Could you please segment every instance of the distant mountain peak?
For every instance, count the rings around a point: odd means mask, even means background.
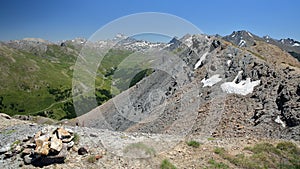
[[[117,33],[113,39],[114,40],[121,40],[126,39],[129,37],[127,35],[120,33],[118,33],[118,35]]]
[[[45,43],[50,43],[50,42],[41,38],[24,38],[21,40],[28,41],[36,42]]]
[[[232,42],[240,47],[246,47],[250,45],[251,46],[256,44],[254,40],[258,38],[259,37],[255,35],[248,31],[244,30],[240,30],[238,31],[234,31],[229,35],[224,37],[223,39],[227,40],[228,41]]]

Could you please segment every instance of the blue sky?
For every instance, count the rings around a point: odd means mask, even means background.
[[[160,12],[172,14],[188,20],[202,30],[204,33],[225,35],[230,33],[235,30],[247,30],[260,36],[267,35],[276,38],[285,38],[289,37],[300,41],[300,28],[299,15],[300,0],[243,0],[213,0],[209,1],[191,0],[119,0],[109,0],[107,1],[93,0],[1,0],[0,5],[0,40],[21,39],[27,37],[36,37],[54,41],[68,39],[72,39],[76,37],[90,37],[93,33],[106,24],[120,17],[131,14],[143,12]]]

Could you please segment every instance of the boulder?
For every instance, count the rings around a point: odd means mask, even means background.
[[[35,153],[42,155],[48,155],[49,151],[50,147],[49,149],[49,144],[50,144],[48,140],[49,140],[50,137],[48,135],[44,135],[39,137],[35,140],[36,146]]]
[[[62,147],[62,140],[58,139],[55,135],[52,137],[51,138],[50,149],[54,150],[58,152],[61,151]]]
[[[84,147],[80,147],[78,150],[78,154],[80,155],[84,155],[88,153],[87,149]]]
[[[6,152],[10,150],[11,146],[10,148],[10,144],[8,144],[0,148],[0,154],[6,153]]]
[[[61,128],[58,128],[56,131],[58,138],[62,140],[63,143],[66,143],[71,142],[74,137],[75,136],[72,136],[70,132],[65,129]]]

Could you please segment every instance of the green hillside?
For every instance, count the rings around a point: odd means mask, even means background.
[[[74,65],[79,54],[80,50],[71,45],[65,46],[61,46],[53,44],[48,44],[46,51],[39,51],[21,50],[13,48],[6,44],[2,43],[0,45],[0,84],[0,112],[6,113],[10,115],[14,115],[18,114],[25,115],[39,115],[56,119],[72,118],[76,116],[73,105],[72,98],[72,78]],[[96,88],[96,98],[98,106],[112,97],[110,86],[111,86],[111,76],[113,75],[113,71],[123,59],[127,57],[132,52],[124,50],[110,50],[102,61],[98,72],[104,76],[97,76],[95,80]],[[116,93],[119,93],[123,89],[115,89]],[[86,99],[83,95],[82,99]]]

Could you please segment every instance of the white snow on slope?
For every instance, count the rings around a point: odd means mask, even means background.
[[[192,36],[191,36],[185,40],[184,43],[186,45],[189,47],[191,47],[193,43],[192,38]]]
[[[218,77],[221,75],[217,74],[215,75],[214,75],[211,77],[207,79],[205,79],[205,78],[200,81],[204,84],[203,87],[210,86],[210,87],[222,80],[222,78]]]
[[[300,46],[300,44],[299,43],[295,43],[291,46]]]
[[[198,67],[202,65],[200,64],[205,60],[208,53],[209,52],[205,52],[201,57],[199,61],[195,64],[194,69],[200,68]]]
[[[242,71],[241,70],[232,82],[226,82],[221,85],[221,88],[224,92],[229,93],[233,93],[242,95],[246,95],[253,92],[254,87],[260,84],[260,80],[254,81],[251,82],[250,78],[245,79],[247,80],[242,80],[241,82],[237,83],[235,83],[238,77],[241,75]]]
[[[247,32],[250,37],[253,37],[251,33],[249,32]]]
[[[275,122],[282,125],[282,127],[286,127],[285,123],[280,119],[280,116],[276,116],[278,117],[275,119]]]
[[[227,60],[227,66],[230,66],[232,61],[231,60]]]
[[[241,39],[238,45],[240,47],[244,46],[246,43],[246,41],[242,39]]]

